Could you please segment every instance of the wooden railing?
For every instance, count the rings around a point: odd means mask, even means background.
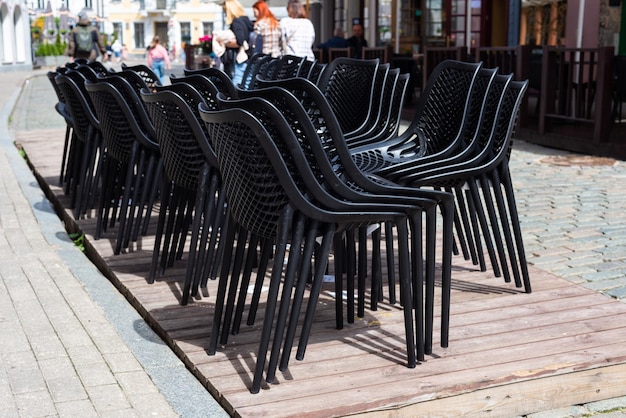
[[[545,46],[543,51],[541,87],[540,94],[539,133],[555,132],[570,135],[583,136],[597,143],[608,140],[611,123],[611,108],[613,81],[614,47],[606,47],[590,49],[558,48]]]
[[[519,127],[529,127],[529,96],[536,95],[535,101],[538,132],[537,142],[563,149],[593,154],[603,153],[597,145],[609,141],[612,124],[612,103],[614,68],[614,47],[588,48],[580,49],[544,46],[539,50],[526,46],[516,47],[488,47],[474,48],[469,55],[464,48],[424,48],[424,81],[441,60],[452,59],[482,61],[485,66],[491,68],[498,67],[501,74],[513,73],[516,80],[529,80],[529,88],[524,99],[526,103],[521,107]],[[541,137],[548,133],[555,133],[549,140]]]

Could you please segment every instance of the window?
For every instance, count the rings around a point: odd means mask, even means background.
[[[200,35],[209,35],[213,33],[214,29],[213,22],[209,22],[205,21],[206,22],[202,22],[203,33]]]
[[[428,12],[425,27],[425,33],[428,43],[444,42],[445,40],[444,30],[445,18],[445,11],[443,5],[443,0],[427,0],[426,5],[426,9]]]
[[[181,38],[181,42],[186,44],[189,43],[194,43],[192,42],[191,41],[191,26],[190,22],[180,22]]]
[[[92,0],[85,0],[85,8],[88,9],[93,9],[93,4]]]
[[[121,22],[113,22],[113,30],[114,38],[119,39],[122,44],[124,42],[123,37],[123,32],[122,27],[123,29],[123,23]]]
[[[388,44],[392,42],[392,15],[391,10],[392,4],[391,0],[379,0],[378,6],[377,29],[378,39],[376,44]]]
[[[135,47],[138,48],[145,48],[144,29],[144,23],[142,22],[135,22],[134,25],[134,35]]]

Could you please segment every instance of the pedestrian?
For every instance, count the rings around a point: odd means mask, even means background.
[[[167,50],[160,44],[160,40],[158,35],[153,37],[153,39],[150,45],[147,55],[148,66],[154,71],[156,75],[160,78],[161,84],[164,84],[165,80],[165,69],[170,70],[170,65],[169,54]]]
[[[313,24],[308,18],[306,11],[300,0],[289,0],[287,4],[287,10],[288,16],[281,19],[280,24],[282,45],[281,48],[283,55],[292,55],[306,58],[311,61],[315,60],[312,48],[315,38],[315,30]]]
[[[271,11],[264,0],[260,0],[253,4],[254,15],[256,20],[254,24],[254,31],[262,37],[262,53],[269,55],[275,58],[281,56],[280,41],[280,36],[281,34],[278,20]]]
[[[69,38],[67,53],[72,59],[82,58],[91,61],[95,61],[99,54],[106,55],[106,49],[103,44],[101,36],[96,27],[93,26],[89,17],[86,11],[82,10],[78,15],[79,19]]]
[[[250,32],[254,31],[254,27],[249,17],[245,14],[245,10],[238,0],[225,0],[223,4],[223,10],[226,16],[225,21],[235,36],[224,43],[226,50],[220,59],[224,65],[224,71],[231,76],[233,83],[238,86],[241,83],[247,63],[248,55],[245,49],[244,43],[247,43],[250,37]]]
[[[119,63],[121,60],[121,54],[123,46],[119,40],[120,39],[116,39],[113,43],[111,47],[116,63]]]
[[[110,41],[108,41],[106,45],[106,55],[103,57],[103,61],[108,62],[112,62],[113,53],[112,46]]]
[[[364,37],[364,33],[363,26],[357,23],[353,25],[352,30],[353,35],[348,39],[349,46],[353,49],[353,56],[356,58],[362,58],[362,51],[363,47],[367,47],[368,45],[366,40]]]

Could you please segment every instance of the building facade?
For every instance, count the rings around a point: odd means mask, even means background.
[[[32,48],[30,38],[30,29],[28,9],[24,0],[0,0],[0,71],[14,71],[32,68]]]

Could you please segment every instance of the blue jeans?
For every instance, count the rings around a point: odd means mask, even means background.
[[[160,78],[161,84],[164,84],[165,80],[165,61],[163,60],[161,61],[153,61],[152,64],[152,69],[159,78]]]
[[[248,62],[244,62],[240,64],[236,63],[234,64],[235,68],[234,75],[232,80],[234,85],[238,85],[242,82],[243,76],[244,73]]]

